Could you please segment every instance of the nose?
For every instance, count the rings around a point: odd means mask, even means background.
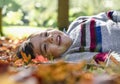
[[[47,41],[51,43],[53,43],[54,39],[52,35],[49,35],[46,40]]]

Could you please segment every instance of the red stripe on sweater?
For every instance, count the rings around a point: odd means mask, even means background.
[[[91,52],[94,52],[96,48],[96,38],[95,25],[95,20],[93,18],[90,23],[90,34],[91,38],[90,49]]]

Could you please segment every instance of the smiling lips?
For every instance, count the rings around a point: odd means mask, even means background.
[[[56,40],[59,46],[61,43],[61,37],[62,36],[58,35]]]

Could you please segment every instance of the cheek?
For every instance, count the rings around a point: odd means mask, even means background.
[[[55,45],[51,45],[50,47],[49,45],[49,51],[51,52],[55,52],[59,50],[59,47]]]
[[[53,45],[49,47],[49,54],[50,54],[54,56],[55,56],[59,55],[61,51],[60,48],[60,47]]]

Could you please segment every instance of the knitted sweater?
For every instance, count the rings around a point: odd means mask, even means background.
[[[111,50],[112,51],[117,51],[115,52],[120,53],[120,23],[119,25],[120,19],[120,13],[117,11],[110,11],[102,13],[101,13],[97,15],[91,16],[83,16],[79,17],[74,21],[71,23],[66,33],[71,38],[73,42],[71,46],[69,48],[65,53],[61,55],[61,58],[65,60],[66,61],[78,61],[85,60],[89,61],[89,60],[93,59],[94,56],[98,54],[107,53]]]

